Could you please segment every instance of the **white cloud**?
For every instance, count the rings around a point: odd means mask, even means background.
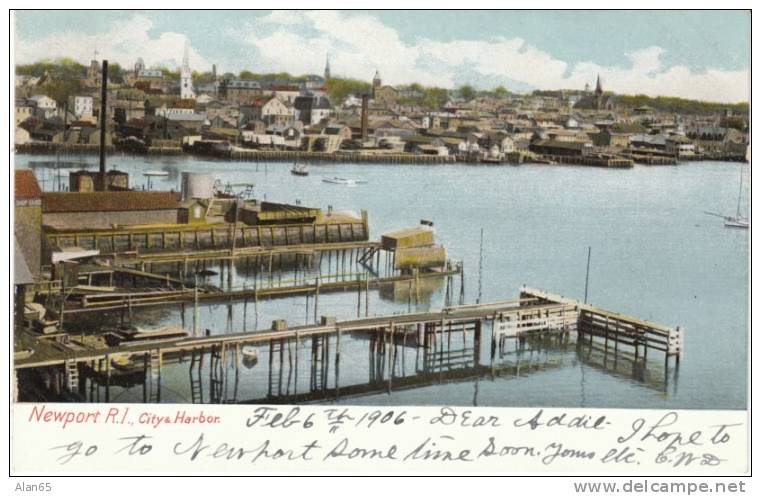
[[[189,44],[188,52],[190,65],[195,69],[204,70],[210,69],[211,65],[190,44],[188,38],[183,34],[172,32],[164,32],[157,36],[151,37],[149,32],[153,25],[152,21],[144,16],[137,15],[129,19],[111,24],[106,31],[95,34],[87,34],[71,31],[54,32],[42,38],[31,40],[18,40],[16,44],[16,63],[23,64],[51,58],[69,57],[87,65],[97,49],[99,59],[106,59],[112,62],[117,62],[124,68],[131,68],[138,57],[142,57],[147,67],[160,63],[166,65],[177,65],[181,64],[185,43]]]
[[[627,54],[621,66],[601,66],[592,62],[582,62],[570,65],[518,38],[496,37],[490,40],[455,40],[445,42],[422,38],[406,43],[395,30],[370,15],[330,11],[310,12],[275,12],[246,30],[245,41],[257,49],[264,70],[310,73],[319,72],[326,53],[330,53],[332,73],[369,80],[378,68],[387,84],[400,84],[412,82],[450,87],[463,82],[458,76],[464,73],[480,76],[486,81],[519,82],[536,89],[583,88],[586,83],[593,84],[597,74],[601,76],[605,89],[620,93],[639,93],[731,102],[749,100],[749,71],[745,69],[735,71],[709,70],[697,72],[685,66],[666,67],[663,62],[664,48],[653,46]]]
[[[694,71],[685,66],[665,66],[663,47],[652,46],[624,55],[620,65],[602,66],[590,61],[571,64],[533,46],[524,39],[501,36],[486,40],[455,40],[443,42],[421,37],[412,41],[403,40],[397,31],[368,14],[333,11],[275,11],[255,21],[221,29],[221,35],[230,38],[230,48],[223,53],[206,54],[227,70],[236,72],[246,68],[255,72],[284,71],[296,74],[321,73],[325,58],[329,53],[333,74],[369,80],[378,69],[387,84],[417,83],[450,87],[467,82],[539,89],[582,88],[600,75],[605,89],[619,93],[641,93],[730,102],[749,100],[749,69],[726,71],[715,69]],[[87,64],[96,48],[101,56],[129,68],[141,56],[148,66],[158,63],[180,63],[187,35],[170,31],[151,36],[152,21],[145,16],[137,15],[126,21],[114,23],[103,33],[91,35],[75,32],[57,32],[36,40],[19,40],[16,45],[16,63],[27,63],[50,57],[68,56]],[[212,64],[190,46],[190,63],[195,70],[209,70]]]

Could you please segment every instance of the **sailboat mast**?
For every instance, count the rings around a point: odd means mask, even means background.
[[[740,164],[741,171],[740,180],[740,186],[738,196],[737,211],[736,216],[739,220],[740,216],[741,200],[743,184],[743,171],[742,164]]]

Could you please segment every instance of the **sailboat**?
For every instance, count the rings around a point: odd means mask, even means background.
[[[741,164],[740,168],[741,172],[740,189],[738,195],[738,200],[737,207],[736,216],[732,217],[731,216],[725,217],[725,221],[724,223],[726,227],[742,228],[747,229],[749,228],[749,218],[741,216],[741,201],[743,185],[743,169]]]
[[[717,213],[705,211],[706,214],[723,218],[725,227],[748,229],[749,227],[749,219],[741,215],[742,193],[744,180],[743,179],[743,170],[741,165],[740,186],[740,190],[738,196],[736,216],[728,216]]]

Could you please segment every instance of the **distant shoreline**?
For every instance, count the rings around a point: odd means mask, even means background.
[[[737,155],[721,155],[685,157],[678,160],[674,156],[669,162],[655,163],[647,163],[620,157],[613,159],[602,159],[596,156],[540,156],[533,154],[512,153],[503,159],[493,159],[478,157],[468,158],[462,157],[404,153],[342,151],[338,152],[309,152],[289,150],[274,150],[238,149],[204,153],[195,153],[179,147],[149,147],[146,153],[137,153],[126,150],[120,150],[109,144],[107,151],[108,156],[127,155],[136,157],[145,156],[185,156],[232,161],[251,162],[290,162],[303,160],[317,162],[349,163],[400,164],[450,164],[489,165],[496,166],[529,164],[546,165],[577,165],[610,168],[631,168],[635,163],[643,165],[676,165],[689,162],[702,161],[747,162],[744,157]],[[53,143],[35,142],[15,146],[14,153],[34,155],[46,155],[60,153],[67,155],[96,155],[100,152],[98,145],[65,145]]]

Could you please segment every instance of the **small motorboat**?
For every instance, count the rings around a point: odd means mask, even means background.
[[[257,348],[253,346],[246,346],[241,349],[242,361],[243,365],[249,368],[253,367],[258,361],[259,353]]]
[[[331,178],[323,178],[323,182],[334,184],[337,184],[353,186],[359,184],[365,184],[365,181],[358,180],[347,178],[333,177]]]
[[[295,163],[294,164],[291,170],[291,174],[299,176],[308,176],[309,174],[308,164]]]

